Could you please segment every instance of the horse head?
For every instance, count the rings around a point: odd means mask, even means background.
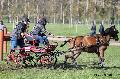
[[[110,36],[113,40],[114,38],[116,42],[117,41],[119,40],[118,35],[119,32],[118,31],[115,26],[114,24],[112,27],[111,25],[111,27],[106,29],[105,31],[105,35],[110,35]]]

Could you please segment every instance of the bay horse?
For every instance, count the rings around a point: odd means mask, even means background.
[[[71,58],[72,62],[72,64],[77,66],[77,64],[76,60],[81,53],[81,52],[96,53],[98,55],[99,59],[99,66],[103,67],[104,65],[104,59],[105,61],[104,57],[104,53],[107,48],[109,45],[110,38],[111,39],[115,39],[113,40],[117,41],[119,40],[118,35],[119,32],[118,31],[115,26],[111,26],[111,27],[106,29],[104,35],[97,34],[94,36],[79,36],[69,39],[66,41],[65,40],[63,45],[62,43],[60,47],[62,47],[67,43],[69,43],[69,47],[70,46],[68,50],[69,50],[69,54],[68,52],[65,56],[64,64],[68,63],[67,62],[67,59],[70,58]]]

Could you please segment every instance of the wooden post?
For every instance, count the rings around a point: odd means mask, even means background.
[[[0,61],[4,60],[3,59],[3,31],[4,30],[0,29]]]
[[[3,50],[6,54],[7,50],[7,42],[8,41],[4,40],[3,45]],[[5,26],[3,30],[4,32],[3,33],[5,37],[7,34],[7,28]]]

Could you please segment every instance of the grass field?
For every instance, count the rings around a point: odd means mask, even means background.
[[[49,31],[53,33],[54,35],[65,36],[73,36],[84,35],[88,35],[90,33],[90,29],[91,25],[89,25],[79,24],[70,26],[69,24],[47,24],[46,27],[48,30]],[[13,24],[8,23],[10,24],[6,23],[8,30],[9,31],[11,32]],[[32,23],[28,26],[30,26],[29,29],[29,31],[33,28],[34,24]],[[97,30],[97,33],[100,33],[98,32],[99,28],[99,25],[96,26]],[[119,31],[120,33],[120,26],[116,26],[116,27]],[[105,28],[108,28],[110,26],[108,25],[104,25]],[[120,38],[120,34],[119,32],[119,36]]]
[[[78,68],[70,67],[72,66],[65,68],[67,69],[62,69],[61,67],[64,59],[64,55],[62,55],[59,57],[58,58],[57,66],[56,69],[51,69],[53,68],[48,69],[43,67],[44,68],[39,67],[35,67],[21,68],[21,69],[13,67],[8,66],[5,62],[5,61],[0,62],[0,79],[120,79],[120,47],[114,46],[109,46],[107,50],[105,52],[105,66],[104,68],[100,68],[96,65],[93,64],[98,62],[97,54],[89,54],[85,52],[84,52],[79,56],[78,61],[77,59],[79,65]],[[72,27],[66,24],[67,25],[57,24],[48,24],[47,27],[47,29],[55,35],[70,36],[85,35],[89,33],[90,31],[90,30],[89,26],[83,25],[77,25],[77,33],[76,31],[76,27],[74,27],[75,25]],[[9,31],[13,30],[12,29],[12,24],[6,24],[8,28]],[[60,48],[58,47],[59,50],[67,50],[68,47],[66,45],[64,48]],[[30,24],[30,29],[31,29],[34,24]],[[5,58],[7,53],[4,54],[4,60]],[[9,49],[9,42],[8,44],[8,51]],[[117,27],[119,30],[120,32],[120,28],[118,27]],[[59,42],[60,45],[63,42]],[[107,28],[108,26],[106,25],[105,27]],[[98,29],[99,25],[98,27],[97,25],[97,31]],[[120,33],[119,36],[120,38]]]

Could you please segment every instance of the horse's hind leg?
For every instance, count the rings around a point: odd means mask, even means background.
[[[72,58],[72,64],[76,66],[77,66],[77,61],[76,60],[81,53],[81,52],[77,50],[78,51],[74,51],[74,56]]]
[[[69,53],[65,55],[64,64],[68,63],[67,62],[68,57],[69,58],[73,58],[73,51],[69,52]]]

